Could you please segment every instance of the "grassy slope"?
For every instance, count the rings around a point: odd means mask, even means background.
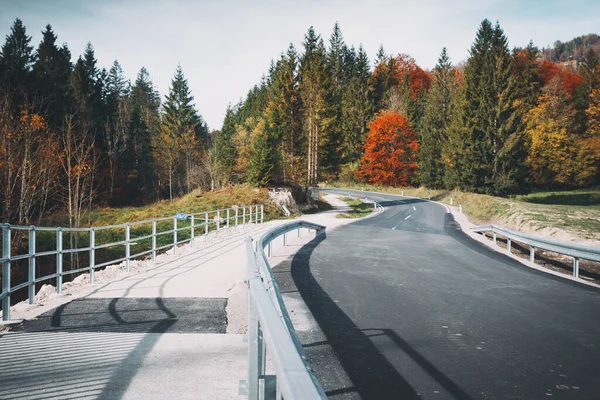
[[[172,216],[179,212],[186,213],[195,213],[231,207],[235,205],[239,206],[261,204],[265,204],[265,220],[281,217],[281,213],[269,199],[268,189],[257,189],[243,185],[201,194],[195,191],[182,197],[174,199],[173,202],[165,200],[141,207],[124,207],[120,208],[106,207],[94,209],[91,214],[91,226],[97,226],[119,224],[156,218]],[[64,213],[57,213],[44,221],[44,225],[51,226],[68,226],[68,216]],[[87,218],[81,226],[89,226]]]
[[[493,223],[543,236],[553,236],[560,240],[575,240],[596,241],[600,240],[600,188],[582,190],[558,192],[540,192],[511,199],[490,196],[456,191],[436,190],[430,190],[423,188],[393,188],[368,185],[333,183],[328,183],[324,186],[349,188],[400,194],[423,198],[429,198],[449,205],[451,197],[454,205],[462,204],[464,212],[476,223]]]

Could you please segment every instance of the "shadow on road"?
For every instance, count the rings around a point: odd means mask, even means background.
[[[420,398],[417,392],[403,377],[373,343],[370,338],[372,330],[361,330],[338,306],[320,286],[310,271],[310,258],[315,248],[326,238],[326,234],[322,234],[297,252],[292,261],[291,270],[294,281],[301,295],[326,337],[337,358],[353,384],[353,388],[342,389],[343,393],[356,392],[363,400],[378,399],[416,399]],[[461,389],[394,332],[388,329],[379,329],[380,334],[384,334],[418,364],[443,387],[457,398],[470,399]],[[328,396],[342,394],[338,388],[327,389],[327,382],[324,383]]]

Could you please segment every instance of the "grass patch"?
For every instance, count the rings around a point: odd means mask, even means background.
[[[372,213],[373,209],[372,203],[363,203],[361,200],[345,197],[343,198],[339,198],[350,206],[350,210],[344,213],[338,213],[335,218],[359,218],[364,217]]]

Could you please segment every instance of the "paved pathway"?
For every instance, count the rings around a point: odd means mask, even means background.
[[[256,237],[271,227],[287,221],[273,221],[266,224],[219,233],[219,237],[178,248],[176,257],[168,254],[158,257],[156,266],[149,263],[136,267],[137,273],[130,273],[108,283],[79,286],[68,295],[47,297],[43,305],[32,308],[24,305],[13,313],[16,317],[36,318],[25,321],[15,332],[0,334],[0,399],[242,399],[239,388],[247,373],[247,344],[245,340],[247,313],[245,282],[246,270],[245,238],[249,235]],[[350,221],[335,218],[336,210],[320,215],[310,215],[303,219],[325,224],[330,228]],[[304,231],[301,238],[288,234],[288,251],[295,251],[315,236]],[[283,243],[276,242],[272,245],[275,250]]]

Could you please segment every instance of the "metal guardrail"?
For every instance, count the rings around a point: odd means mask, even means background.
[[[579,260],[583,259],[600,262],[600,248],[563,242],[526,234],[494,225],[483,225],[472,228],[473,231],[480,233],[492,232],[494,244],[496,243],[498,234],[507,239],[507,249],[510,254],[511,250],[511,240],[528,245],[530,248],[530,262],[535,262],[535,251],[537,248],[557,253],[571,256],[573,260],[573,276],[579,278]]]
[[[0,224],[2,231],[2,256],[0,260],[2,264],[2,291],[0,295],[2,302],[2,320],[6,321],[10,319],[11,294],[20,289],[28,288],[29,304],[35,304],[35,284],[55,278],[57,294],[61,294],[64,276],[79,273],[90,272],[90,282],[94,284],[94,271],[99,268],[125,261],[127,271],[130,271],[130,259],[151,255],[154,263],[158,252],[172,247],[175,255],[177,246],[187,242],[194,243],[194,239],[202,237],[206,240],[209,234],[218,232],[231,227],[243,226],[249,223],[264,222],[264,205],[254,205],[214,210],[190,214],[178,214],[174,216],[115,225],[84,228],[43,227],[29,226],[18,226],[7,224]],[[28,260],[28,280],[12,287],[11,282],[12,264],[19,260]],[[36,251],[36,232],[55,232],[56,244],[54,251]],[[90,265],[68,270],[63,270],[63,259],[67,254],[87,253]],[[15,232],[27,232],[28,253],[13,255],[11,239]],[[55,257],[55,272],[41,277],[36,276],[36,260],[42,257]],[[63,244],[63,233],[75,233],[88,236],[87,247],[66,248]],[[125,248],[125,256],[106,260],[101,263],[96,263],[97,251],[104,249],[113,249],[117,247]],[[97,233],[108,230],[112,230],[123,236],[123,240],[107,243],[97,243]],[[143,240],[151,241],[151,249],[132,254],[132,246]],[[145,227],[147,231],[151,230],[151,234],[132,237],[132,227]],[[157,238],[164,235],[173,235],[166,245],[157,246]],[[172,220],[172,229],[159,231],[160,222]],[[178,233],[189,231],[189,237],[178,241]],[[178,221],[190,219],[189,226],[178,227]]]
[[[326,399],[327,397],[313,371],[294,328],[265,253],[265,249],[271,254],[271,241],[283,235],[283,243],[287,244],[286,233],[297,230],[299,237],[301,228],[314,229],[317,233],[324,230],[324,226],[302,221],[296,221],[270,229],[255,242],[256,250],[254,250],[252,239],[247,238],[249,324],[248,329],[249,355],[248,384],[248,399],[253,400],[263,399],[267,400],[283,398],[287,400],[310,399]],[[275,375],[266,375],[266,351],[268,347],[275,371]],[[263,385],[259,384],[262,379]]]

